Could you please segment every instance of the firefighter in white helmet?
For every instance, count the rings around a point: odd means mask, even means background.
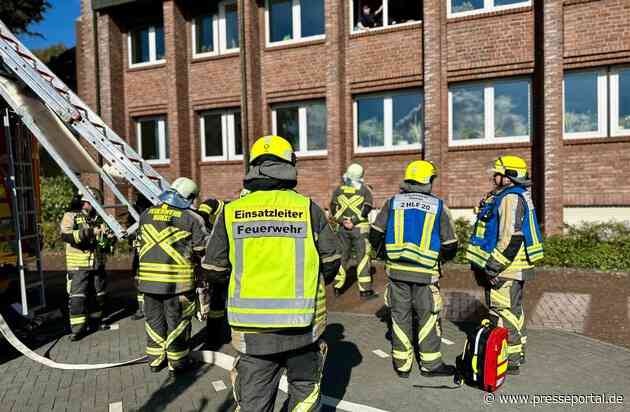
[[[340,295],[346,283],[353,250],[356,254],[356,270],[360,299],[370,299],[377,296],[372,287],[371,263],[370,258],[370,245],[368,241],[369,224],[368,216],[372,208],[373,196],[370,187],[363,182],[364,171],[363,166],[353,162],[342,177],[343,182],[333,193],[330,206],[330,212],[333,218],[338,224],[338,234],[343,246],[343,254],[342,263],[335,278],[334,287],[335,295]]]
[[[149,357],[149,365],[152,372],[158,372],[166,366],[173,375],[186,370],[189,365],[191,318],[196,313],[195,294],[197,283],[195,276],[200,257],[203,253],[208,235],[203,218],[190,208],[198,193],[198,187],[191,179],[180,177],[174,181],[171,187],[160,196],[161,204],[149,208],[140,217],[138,251],[139,258],[138,289],[144,296],[145,327],[147,335],[147,347],[146,352]]]

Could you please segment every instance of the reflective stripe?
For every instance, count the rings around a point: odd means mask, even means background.
[[[171,360],[175,361],[180,360],[186,357],[190,353],[190,349],[187,349],[182,351],[176,352],[167,351],[166,353],[169,360]]]
[[[78,325],[86,323],[87,319],[87,316],[83,315],[78,315],[80,316],[70,316],[70,325]]]
[[[419,247],[424,251],[430,250],[431,240],[433,228],[435,221],[435,214],[431,213],[426,213],[424,218],[424,222],[421,242]]]
[[[396,359],[404,361],[403,365],[396,365],[396,369],[402,372],[407,372],[411,370],[413,359],[413,348],[409,339],[403,331],[392,318],[392,328],[396,339],[398,339],[404,348],[402,351],[394,349],[392,349],[392,357]]]
[[[304,309],[313,307],[315,299],[306,298],[286,299],[266,299],[244,298],[229,298],[229,305],[237,308],[248,309],[255,309],[263,307],[267,309]]]
[[[354,195],[349,198],[342,194],[337,197],[337,203],[341,206],[335,214],[335,219],[339,219],[348,209],[360,219],[362,219],[362,211],[357,208],[365,201],[364,196]]]
[[[437,321],[437,314],[431,314],[427,321],[422,327],[419,332],[418,337],[418,343],[422,343],[427,337],[435,326]]]
[[[185,330],[190,323],[190,319],[185,319],[169,334],[165,344],[165,346],[168,351],[168,348]]]
[[[268,313],[241,313],[233,308],[229,308],[228,311],[230,321],[230,325],[238,326],[259,325],[272,325],[276,327],[294,327],[309,326],[313,319],[313,311],[309,309],[308,313],[300,313],[288,314],[283,312],[278,314]]]
[[[190,262],[176,250],[171,245],[192,235],[190,232],[184,231],[172,226],[165,229],[159,232],[157,230],[152,224],[146,224],[141,227],[142,231],[142,239],[146,242],[139,252],[139,256],[141,257],[154,247],[159,246],[165,254],[169,256],[177,264],[185,266],[190,264]]]
[[[433,276],[439,277],[439,272],[437,267],[432,269],[415,266],[410,266],[387,261],[386,264],[386,269],[391,270],[396,270],[427,274]]]
[[[148,323],[149,322],[145,322],[145,329],[149,337],[156,343],[162,347],[164,346],[165,340],[158,333],[154,331]]]
[[[335,282],[334,287],[335,289],[339,289],[343,287],[345,283],[346,278],[346,274],[345,270],[341,264],[339,268],[337,275],[335,277]]]
[[[441,352],[436,352],[430,353],[424,352],[420,352],[420,357],[423,362],[433,362],[441,358],[442,357]]]
[[[505,257],[498,249],[494,249],[492,252],[491,256],[501,264],[505,266],[509,266],[511,262],[510,261],[510,260]]]
[[[522,345],[520,344],[516,345],[508,345],[507,349],[507,353],[510,354],[519,353],[519,355],[522,351]]]
[[[80,235],[80,231],[78,230],[74,230],[72,233],[75,243],[77,243],[77,244],[81,243]]]

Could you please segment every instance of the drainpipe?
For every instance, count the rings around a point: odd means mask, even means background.
[[[100,87],[101,87],[100,74],[99,42],[98,29],[97,12],[92,7],[92,16],[93,36],[94,48],[95,70],[96,96],[96,113],[101,116],[101,94]],[[103,180],[99,174],[99,190],[103,197],[104,195],[104,184]],[[103,156],[99,153],[97,158],[98,164],[101,168],[103,165]]]

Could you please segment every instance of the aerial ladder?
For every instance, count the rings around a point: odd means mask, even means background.
[[[122,138],[116,133],[13,35],[4,23],[0,20],[0,95],[77,188],[90,202],[118,239],[122,239],[137,229],[139,214],[117,185],[129,184],[153,204],[157,204],[161,193],[169,188],[169,183]],[[97,175],[118,201],[118,207],[126,208],[136,223],[128,228],[123,227],[105,204],[99,203],[80,178],[82,174]],[[28,313],[26,298],[26,287],[21,247],[17,249],[17,263],[22,289],[22,309],[24,314]],[[8,122],[11,112],[2,113],[3,125],[9,132]],[[13,186],[12,190],[15,196],[18,192],[14,172],[11,176]],[[18,220],[16,238],[18,245],[26,239],[20,239],[20,229]],[[9,136],[9,140],[15,145],[15,139]],[[99,161],[94,159],[94,153],[99,157]]]

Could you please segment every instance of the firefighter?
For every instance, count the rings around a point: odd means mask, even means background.
[[[87,334],[89,330],[96,330],[100,327],[106,296],[106,278],[105,267],[108,248],[104,245],[113,242],[113,236],[96,212],[90,200],[90,196],[79,194],[67,212],[63,216],[60,228],[61,238],[66,244],[67,289],[69,297],[70,324],[72,333],[70,341],[78,341]],[[97,203],[102,203],[102,194],[96,189],[88,186],[87,190]]]
[[[132,264],[132,272],[134,276],[134,280],[137,288],[138,280],[138,270],[139,266],[138,247],[137,249],[138,241],[137,236],[137,231],[128,237],[133,253]],[[138,213],[140,215],[147,209],[152,206],[152,205],[148,199],[140,193],[137,193],[136,200],[134,204],[134,208]],[[143,308],[144,304],[144,296],[139,290],[136,294],[137,302],[137,310],[132,316],[132,320],[140,320],[144,318],[144,312]],[[127,222],[130,227],[135,222],[131,214],[128,214]]]
[[[441,262],[453,259],[457,252],[458,242],[455,233],[454,223],[449,210],[441,199],[431,193],[433,180],[437,177],[437,169],[430,161],[412,161],[406,168],[404,179],[400,187],[400,193],[386,201],[371,228],[370,241],[375,250],[381,250],[386,262],[386,271],[389,277],[388,298],[392,319],[392,355],[394,369],[400,378],[408,378],[414,358],[414,316],[417,321],[419,358],[421,375],[428,377],[450,376],[454,374],[455,367],[444,364],[441,353],[441,328],[440,313],[443,306],[439,288],[439,280],[441,276]]]
[[[534,264],[543,258],[542,236],[530,192],[531,182],[525,160],[516,156],[507,155],[497,158],[490,170],[494,189],[483,198],[476,210],[476,220],[466,254],[477,281],[485,290],[485,298],[489,311],[491,320],[494,324],[508,328],[508,374],[520,374],[520,365],[524,359],[524,346],[526,342],[525,325],[525,317],[523,309],[523,290],[525,282],[534,278]]]
[[[244,187],[252,192],[226,205],[223,213],[219,217],[210,238],[203,266],[211,283],[228,282],[228,318],[232,331],[232,344],[239,353],[232,375],[234,395],[240,412],[273,411],[280,380],[286,368],[289,390],[288,410],[319,410],[321,398],[320,387],[327,347],[320,338],[326,326],[325,278],[332,278],[338,270],[341,257],[341,248],[323,210],[308,198],[293,190],[297,184],[297,172],[294,152],[289,142],[279,136],[266,136],[257,140],[251,148],[250,169],[245,178]]]
[[[343,182],[333,193],[330,208],[331,214],[338,225],[338,235],[343,247],[343,255],[342,262],[334,283],[334,290],[335,296],[339,296],[346,282],[353,248],[356,252],[357,265],[356,269],[358,286],[361,300],[371,299],[379,296],[372,290],[372,281],[370,257],[370,245],[368,241],[369,226],[368,215],[372,209],[373,198],[371,189],[363,181],[364,170],[361,165],[354,163],[348,167],[346,172],[342,178]]]
[[[190,351],[189,344],[191,329],[191,318],[196,313],[195,296],[196,285],[195,266],[198,262],[198,256],[203,253],[208,235],[202,218],[190,208],[198,193],[197,185],[191,179],[180,177],[174,181],[171,187],[160,196],[161,204],[151,207],[143,213],[140,219],[138,253],[139,257],[138,290],[144,294],[145,327],[147,335],[147,352],[151,372],[158,372],[168,365],[170,374],[175,375],[186,370],[190,365],[188,356]]]
[[[228,325],[225,311],[226,307],[227,292],[225,284],[208,285],[208,296],[209,304],[207,312],[207,339],[211,349],[219,349],[222,344],[229,342],[229,325]],[[211,233],[218,216],[222,213],[225,205],[230,202],[212,198],[207,198],[199,207],[197,211],[204,219],[208,232]]]

